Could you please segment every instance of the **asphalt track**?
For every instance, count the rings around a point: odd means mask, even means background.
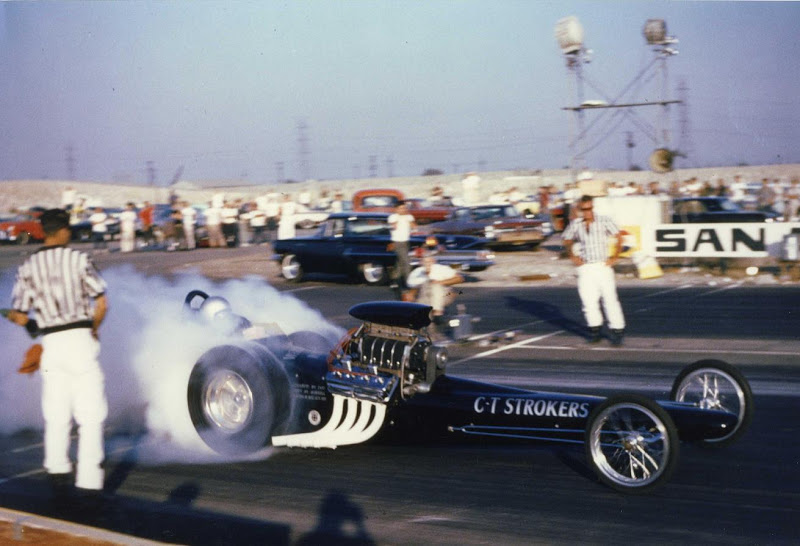
[[[719,287],[701,283],[671,286],[625,285],[619,290],[629,324],[625,347],[587,346],[578,333],[582,323],[576,289],[568,286],[465,286],[459,300],[478,318],[472,342],[451,346],[450,374],[531,388],[597,393],[634,392],[665,398],[680,367],[700,359],[717,358],[738,365],[752,383],[757,411],[750,431],[735,445],[718,451],[683,445],[678,469],[668,485],[646,496],[626,496],[600,485],[590,472],[581,449],[569,446],[472,443],[413,444],[388,442],[321,451],[281,449],[261,460],[221,464],[142,465],[137,462],[138,438],[117,430],[107,431],[117,447],[109,455],[107,481],[109,499],[101,516],[52,513],[41,468],[41,436],[34,430],[0,438],[0,506],[82,522],[147,539],[190,544],[569,544],[580,543],[603,544],[631,540],[660,544],[796,544],[800,530],[800,430],[800,289],[795,285],[754,286],[738,282]],[[274,285],[317,309],[330,321],[347,328],[357,323],[346,312],[352,303],[389,297],[387,288],[315,281],[292,286],[276,280]],[[139,259],[150,274],[158,274],[192,255],[188,253]],[[0,266],[11,267],[16,259],[0,257]]]

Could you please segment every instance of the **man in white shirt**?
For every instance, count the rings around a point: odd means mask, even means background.
[[[613,266],[618,260],[622,245],[622,234],[611,217],[594,214],[592,196],[583,196],[577,204],[580,216],[571,222],[562,234],[563,243],[572,261],[577,267],[578,278],[577,282],[585,319],[589,330],[589,343],[596,343],[600,341],[601,333],[604,317],[600,304],[602,303],[611,333],[611,341],[614,346],[622,346],[625,324],[625,319],[616,288]],[[574,243],[580,243],[580,247],[573,252]],[[609,250],[613,243],[613,249],[609,256]]]
[[[397,259],[394,271],[394,280],[400,290],[406,289],[406,280],[410,272],[409,251],[409,241],[412,229],[416,228],[416,224],[414,216],[409,213],[407,206],[404,202],[400,202],[393,213],[387,218],[391,229],[391,239]]]
[[[132,252],[135,248],[135,238],[136,223],[138,215],[135,210],[133,203],[129,202],[126,206],[126,209],[120,213],[119,219],[120,223],[120,252]]]
[[[436,263],[435,253],[431,253],[423,257],[422,265],[413,270],[408,278],[408,284],[418,290],[416,301],[433,307],[432,314],[434,318],[443,316],[447,306],[453,303],[458,292],[450,287],[464,282],[463,276],[450,267]]]
[[[291,198],[291,194],[284,194],[282,202],[280,206],[280,214],[278,228],[277,238],[281,240],[294,238],[296,236],[295,215],[297,207],[296,203]]]
[[[182,204],[181,214],[182,218],[182,226],[184,231],[187,250],[192,250],[196,248],[195,229],[197,211],[185,201]]]
[[[225,238],[223,234],[221,225],[222,221],[222,209],[217,207],[212,202],[210,207],[206,209],[204,213],[206,220],[206,225],[209,241],[209,247],[213,248],[218,247],[224,248],[227,246]]]
[[[96,207],[94,213],[88,218],[92,226],[92,238],[94,243],[93,247],[96,249],[106,248],[105,238],[108,231],[107,224],[108,216],[101,207]]]

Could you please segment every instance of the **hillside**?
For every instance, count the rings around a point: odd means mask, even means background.
[[[285,184],[258,184],[235,186],[223,182],[181,181],[172,188],[180,198],[196,204],[208,202],[215,193],[223,193],[229,198],[251,198],[271,192],[287,192],[296,196],[300,191],[309,191],[315,200],[321,192],[341,191],[347,199],[357,189],[389,187],[400,189],[409,196],[428,196],[433,187],[441,186],[447,195],[460,196],[462,174],[431,176],[330,180]],[[0,212],[37,205],[48,207],[60,206],[62,191],[71,187],[90,202],[107,206],[122,206],[129,201],[140,203],[146,200],[153,202],[167,202],[170,189],[137,185],[122,185],[110,183],[60,180],[0,180]],[[665,174],[658,174],[647,171],[595,171],[595,177],[625,183],[631,182],[644,183],[658,181],[665,187],[675,180],[684,180],[692,177],[713,182],[720,177],[729,182],[739,173],[745,180],[759,180],[764,177],[786,179],[800,175],[800,165],[795,164],[739,167],[722,167],[678,170]],[[481,192],[485,198],[494,191],[504,191],[514,185],[524,193],[534,193],[541,185],[553,185],[561,187],[571,179],[569,171],[565,170],[529,171],[505,171],[481,173]]]

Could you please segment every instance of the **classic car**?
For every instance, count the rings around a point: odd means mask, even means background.
[[[287,280],[298,282],[308,273],[338,274],[361,278],[369,284],[382,284],[388,280],[390,271],[397,260],[391,240],[387,213],[332,213],[319,227],[314,235],[273,241],[273,259],[280,265],[280,274]],[[483,247],[484,240],[471,236],[436,236],[436,245],[440,250],[437,255],[438,262],[468,271],[481,271],[493,265],[493,255]],[[426,236],[412,236],[408,246],[416,256],[416,249],[426,246]]]
[[[6,236],[0,236],[0,241],[23,245],[36,241],[42,241],[44,238],[44,232],[38,218],[39,213],[24,212],[11,216],[0,218],[0,229]]]
[[[456,207],[448,197],[444,197],[434,202],[429,200],[418,198],[406,198],[404,202],[408,205],[409,212],[415,219],[417,225],[423,225],[446,220]]]
[[[672,223],[709,223],[770,222],[778,220],[779,214],[753,210],[745,210],[726,197],[710,197],[696,197],[674,198],[672,204],[673,211],[672,216]]]
[[[510,248],[519,247],[534,248],[544,241],[549,234],[546,230],[549,225],[544,220],[527,218],[521,215],[512,203],[498,205],[481,205],[469,207],[461,207],[453,210],[447,220],[426,225],[419,229],[421,233],[437,235],[442,234],[450,234],[471,235],[487,238],[486,247],[491,248]]]
[[[446,220],[455,208],[449,198],[444,197],[434,202],[419,198],[407,198],[401,191],[394,189],[370,189],[356,191],[352,196],[353,210],[355,211],[392,213],[400,202],[406,202],[409,212],[414,217],[417,224],[421,225]]]
[[[333,448],[396,435],[421,439],[443,437],[455,440],[473,438],[583,444],[588,462],[601,481],[615,490],[634,493],[650,490],[665,483],[676,468],[680,441],[724,447],[742,437],[753,417],[752,392],[746,379],[735,367],[718,360],[701,360],[684,368],[674,381],[669,400],[654,401],[638,394],[603,396],[525,390],[459,378],[446,373],[447,348],[433,343],[428,333],[431,307],[411,302],[366,302],[350,308],[350,315],[362,322],[336,343],[327,342],[323,336],[307,330],[284,335],[235,314],[225,299],[192,290],[185,299],[186,316],[230,337],[203,353],[192,368],[187,384],[187,403],[193,426],[206,445],[221,454],[245,454],[269,447]]]
[[[355,212],[379,212],[392,213],[400,202],[404,201],[405,197],[401,191],[393,189],[367,189],[356,191],[352,196],[352,210]]]

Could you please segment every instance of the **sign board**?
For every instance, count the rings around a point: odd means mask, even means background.
[[[732,258],[748,258],[781,257],[784,236],[794,233],[800,233],[800,223],[722,223],[686,224],[665,224],[643,227],[642,232],[642,246],[650,254],[656,257]]]

